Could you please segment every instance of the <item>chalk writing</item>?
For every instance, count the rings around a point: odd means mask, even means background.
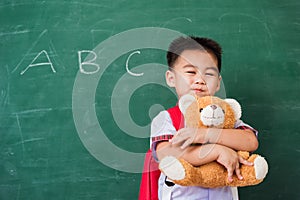
[[[97,56],[95,52],[88,50],[80,50],[82,51],[78,51],[79,67],[81,73],[88,74],[93,74],[98,72],[100,68],[101,67],[97,64],[93,62],[96,60]],[[89,53],[88,59],[90,55],[94,55],[93,56],[90,60],[84,61],[82,62],[81,54],[84,53]],[[87,71],[82,67],[85,66],[94,66],[95,68],[95,70],[93,71]]]
[[[37,39],[28,50],[26,54],[27,55],[37,44],[40,40],[48,31],[46,28],[38,37]],[[13,73],[16,71],[24,60],[25,58],[25,56],[24,56],[14,69],[12,72]]]
[[[97,55],[94,51],[88,50],[81,50],[77,52],[78,54],[79,71],[84,74],[88,75],[97,73],[100,69],[100,65],[96,63]],[[22,75],[24,74],[31,68],[39,66],[44,66],[49,65],[53,73],[57,73],[52,63],[46,50],[41,50],[35,57],[32,61],[20,74]],[[133,51],[128,57],[126,61],[126,70],[130,75],[138,77],[138,76],[142,76],[145,74],[143,73],[136,73],[132,72],[129,68],[129,61],[131,57],[135,54],[141,54],[141,52],[139,51]],[[41,62],[35,63],[37,59],[42,55],[40,54],[44,54],[47,60],[47,62]],[[88,54],[84,61],[82,58],[82,54]]]
[[[29,69],[33,67],[48,65],[50,65],[51,69],[53,73],[56,73],[56,71],[53,66],[52,62],[51,62],[49,57],[47,51],[43,50],[42,51],[38,53],[38,54],[33,60],[20,74],[22,75]],[[36,60],[42,53],[44,53],[48,61],[49,62],[35,63],[34,65],[34,63]]]
[[[133,76],[143,76],[144,73],[139,73],[139,74],[131,72],[128,67],[129,60],[131,57],[132,56],[135,54],[139,54],[142,52],[138,51],[135,51],[131,53],[128,57],[126,61],[126,69],[129,74]]]

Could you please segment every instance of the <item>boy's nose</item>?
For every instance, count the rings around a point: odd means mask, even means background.
[[[196,84],[202,84],[206,85],[206,83],[202,76],[200,75],[199,74],[195,81]]]

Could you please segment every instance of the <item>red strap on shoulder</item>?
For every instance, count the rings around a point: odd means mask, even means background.
[[[172,120],[172,122],[176,130],[178,130],[184,127],[184,118],[180,110],[178,105],[174,107],[167,110],[170,115],[170,116]]]
[[[146,154],[145,157],[144,165],[141,182],[140,186],[139,199],[140,200],[158,200],[158,180],[160,176],[160,171],[158,168],[158,164],[153,157],[151,149],[149,149]],[[178,130],[184,127],[184,119],[182,114],[180,111],[178,106],[173,107],[167,110],[171,118],[173,125],[177,131]]]
[[[149,149],[146,154],[145,156],[144,167],[142,175],[142,180],[141,180],[139,196],[139,200],[158,200],[158,180],[160,176],[160,171],[158,168],[158,164],[153,158],[151,149]]]

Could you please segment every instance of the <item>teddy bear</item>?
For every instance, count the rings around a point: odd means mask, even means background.
[[[225,167],[215,161],[210,163],[195,167],[186,161],[172,156],[167,156],[160,161],[159,168],[164,174],[176,184],[184,186],[199,186],[207,188],[212,188],[228,186],[235,187],[249,186],[258,184],[262,182],[268,172],[268,165],[265,158],[257,154],[253,154],[250,156],[249,152],[243,151],[239,151],[238,154],[254,164],[251,166],[243,165],[239,168],[244,179],[240,180],[235,174],[232,182],[228,182],[228,174]],[[188,94],[179,99],[179,107],[185,119],[185,127],[201,128],[206,127],[223,128],[234,128],[235,122],[241,118],[242,113],[240,104],[235,99],[223,99],[213,96],[199,97]]]

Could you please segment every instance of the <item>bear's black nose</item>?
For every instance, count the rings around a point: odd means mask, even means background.
[[[217,106],[215,105],[211,105],[211,107],[213,110],[217,109]]]

